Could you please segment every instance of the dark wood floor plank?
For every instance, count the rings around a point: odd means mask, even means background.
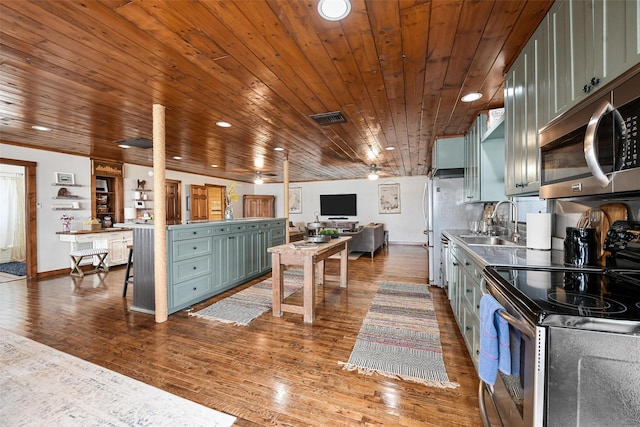
[[[332,282],[318,288],[317,320],[311,325],[304,324],[301,315],[286,313],[278,319],[267,312],[245,327],[216,323],[190,316],[186,310],[171,315],[166,323],[156,324],[153,316],[130,311],[133,292],[125,299],[121,297],[124,268],[115,268],[102,278],[91,274],[80,280],[65,276],[36,281],[20,281],[0,283],[0,295],[4,308],[0,313],[0,327],[202,404],[238,417],[237,426],[345,426],[358,425],[381,426],[481,426],[477,397],[478,379],[449,306],[445,291],[430,287],[440,328],[444,360],[450,380],[461,385],[455,389],[434,388],[375,375],[370,376],[344,371],[339,363],[347,361],[379,280],[426,283],[427,255],[425,248],[417,246],[392,245],[372,258],[364,257],[350,262],[349,288],[341,289]],[[263,277],[195,306],[196,311],[259,281]],[[338,260],[328,260],[328,274],[337,273]],[[290,297],[292,302],[300,303],[303,295],[299,292]]]

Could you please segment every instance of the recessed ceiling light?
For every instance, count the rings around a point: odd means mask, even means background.
[[[173,159],[177,160],[181,160],[183,158],[180,156],[173,156]]]
[[[33,124],[32,129],[40,131],[50,131],[51,129],[47,127],[39,125],[34,125]]]
[[[284,148],[282,147],[276,147],[275,146],[274,151],[284,151]]]
[[[331,21],[338,21],[345,18],[350,13],[351,9],[351,5],[349,0],[320,0],[318,4],[318,11],[321,16],[325,19]]]
[[[118,144],[119,147],[125,149],[131,148],[131,146],[130,145],[122,144]]]
[[[230,123],[223,121],[219,121],[215,123],[217,124],[216,125],[220,127],[227,128],[231,127],[232,125]]]
[[[211,164],[210,166],[213,168],[217,168],[220,167],[216,164]]]
[[[389,146],[385,148],[385,150],[390,151],[395,150],[395,147],[391,146]]]
[[[470,93],[468,94],[463,96],[461,99],[462,102],[472,102],[482,98],[483,95],[480,93]]]

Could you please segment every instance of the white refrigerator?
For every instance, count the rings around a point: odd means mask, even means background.
[[[483,204],[465,204],[464,187],[464,178],[429,178],[425,184],[423,199],[423,210],[428,238],[429,280],[430,285],[442,287],[446,285],[440,273],[441,251],[441,232],[445,229],[469,229],[468,222],[473,219],[480,219]]]

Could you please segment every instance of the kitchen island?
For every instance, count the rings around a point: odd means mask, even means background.
[[[283,244],[285,239],[286,218],[247,218],[234,220],[204,221],[167,226],[167,290],[168,312],[170,314],[223,292],[270,271],[271,263],[267,248]],[[127,224],[116,225],[133,229],[133,254],[134,266],[132,310],[153,314],[155,310],[155,295],[156,287],[154,271],[154,224]]]

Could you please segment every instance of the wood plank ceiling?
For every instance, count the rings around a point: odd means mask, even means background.
[[[6,143],[149,166],[152,162],[152,149],[117,147],[120,140],[152,137],[152,104],[166,105],[167,169],[250,182],[256,169],[264,173],[267,182],[281,182],[284,153],[273,150],[281,146],[289,156],[291,181],[308,181],[363,178],[371,164],[379,165],[382,176],[426,175],[431,167],[431,148],[436,137],[464,134],[479,111],[503,106],[503,75],[548,10],[552,1],[351,0],[352,13],[340,22],[325,21],[317,14],[317,0],[179,1],[108,0],[48,1],[3,0],[0,4],[0,140]],[[311,119],[310,114],[341,111],[347,122],[322,126]],[[461,94],[479,90],[484,98],[469,104],[460,103]],[[229,129],[214,126],[220,119],[233,124]],[[32,125],[49,126],[49,132],[34,131]]]

